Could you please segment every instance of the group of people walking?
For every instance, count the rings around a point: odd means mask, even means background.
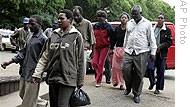
[[[38,15],[32,15],[29,19],[28,23],[31,32],[30,36],[26,39],[24,47],[20,49],[18,53],[9,61],[2,63],[4,68],[12,63],[20,63],[20,92],[19,94],[22,99],[22,107],[36,107],[38,102],[38,96],[41,79],[44,72],[47,72],[46,82],[49,86],[49,91],[50,107],[70,107],[69,101],[71,95],[75,90],[77,88],[81,88],[85,82],[84,80],[86,72],[86,52],[88,48],[92,50],[90,56],[92,59],[92,65],[96,72],[95,81],[96,79],[96,88],[101,87],[105,64],[107,56],[113,54],[112,65],[110,70],[111,74],[111,81],[109,76],[105,81],[110,84],[112,82],[113,86],[115,87],[119,85],[121,90],[125,90],[123,94],[128,95],[131,91],[134,95],[134,102],[139,103],[143,85],[143,76],[144,78],[148,60],[150,55],[150,64],[154,65],[154,70],[149,70],[151,83],[149,89],[152,90],[156,83],[156,89],[155,94],[159,94],[159,90],[163,90],[164,84],[164,76],[165,64],[168,48],[172,45],[171,30],[164,25],[165,15],[163,14],[158,15],[158,24],[156,24],[153,31],[151,22],[142,16],[142,8],[138,5],[134,5],[131,10],[132,19],[131,20],[128,13],[124,12],[119,16],[120,25],[113,29],[112,25],[107,20],[107,13],[102,10],[98,10],[96,14],[98,21],[92,26],[91,22],[83,17],[83,9],[79,6],[74,6],[72,11],[68,9],[64,9],[58,13],[58,24],[59,28],[52,31],[50,36],[47,37],[41,30],[42,18]],[[153,75],[155,67],[157,68],[157,82]]]

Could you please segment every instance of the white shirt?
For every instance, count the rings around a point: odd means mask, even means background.
[[[131,19],[127,24],[127,27],[125,35],[124,44],[124,48],[125,52],[126,52],[131,55],[134,50],[136,54],[137,55],[144,52],[151,51],[151,55],[155,55],[156,53],[157,46],[156,45],[156,41],[154,35],[154,31],[153,31],[151,22],[143,17],[142,18],[138,24],[137,25],[135,21],[133,20],[135,19]]]

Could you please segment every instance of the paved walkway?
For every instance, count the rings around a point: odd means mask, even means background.
[[[17,91],[3,96],[0,96],[0,107],[16,107],[20,105],[22,100],[21,99],[19,96],[19,91]],[[41,85],[39,95],[42,96],[48,93],[48,87],[45,82],[42,82]]]
[[[151,90],[151,91],[147,89],[149,85],[148,78],[144,78],[144,82],[143,91],[141,96],[141,100],[140,104],[135,104],[132,99],[133,96],[132,93],[128,94],[130,95],[128,96],[123,95],[123,90],[119,90],[119,87],[115,88],[110,84],[106,84],[104,80],[105,80],[105,77],[103,77],[103,83],[102,87],[98,88],[95,88],[94,78],[94,74],[88,74],[85,79],[86,84],[85,85],[85,86],[81,88],[83,89],[90,95],[91,101],[92,104],[87,106],[88,107],[108,107],[106,106],[113,107],[154,107],[161,107],[159,106],[166,107],[174,107],[175,105],[175,90],[174,81],[175,77],[174,75],[174,71],[171,71],[166,73],[165,90],[160,92],[162,93],[159,95],[152,94],[154,90]],[[0,96],[0,107],[16,107],[21,104],[21,100],[18,95],[18,91],[4,96]],[[41,83],[40,93],[40,97],[48,100],[48,87],[44,81],[43,83]]]

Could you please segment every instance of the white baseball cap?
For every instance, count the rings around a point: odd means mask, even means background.
[[[23,20],[24,25],[25,23],[29,23],[29,18],[25,17]]]

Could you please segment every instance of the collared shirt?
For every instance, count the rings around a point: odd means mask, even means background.
[[[143,17],[142,18],[140,22],[136,24],[136,22],[132,18],[127,24],[127,30],[125,34],[124,44],[124,48],[125,52],[126,52],[131,55],[133,52],[134,51],[136,55],[140,54],[141,53],[146,52],[150,50],[151,51],[151,55],[155,55],[156,53],[157,46],[156,45],[156,41],[154,36],[154,32],[153,31],[151,22]]]
[[[73,22],[73,24],[78,31],[82,34],[84,45],[85,48],[90,48],[91,45],[95,44],[95,39],[92,25],[90,21],[86,19],[82,18],[84,19],[79,23]]]
[[[20,74],[22,78],[23,76],[26,80],[31,81],[32,79],[32,75],[37,64],[41,54],[42,54],[42,49],[45,43],[47,38],[43,32],[41,30],[38,34],[34,35],[33,34],[31,35],[30,36],[27,41],[23,49],[19,51],[19,53],[15,56],[12,58],[15,63],[17,63],[21,61],[22,60],[23,60],[23,64],[21,69],[21,73]],[[25,59],[22,59],[23,58]]]

